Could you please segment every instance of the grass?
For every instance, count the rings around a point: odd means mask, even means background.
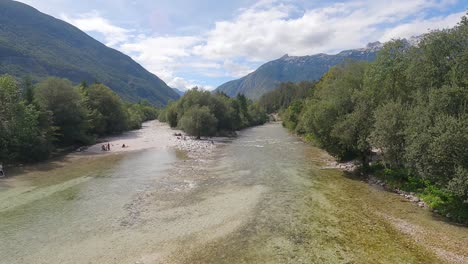
[[[371,166],[370,170],[373,175],[386,183],[390,187],[393,189],[399,189],[408,192],[413,192],[432,209],[443,215],[449,216],[451,220],[459,223],[468,224],[468,204],[464,203],[444,188],[429,180],[413,176],[407,171],[403,169],[394,169],[384,168],[381,164]]]

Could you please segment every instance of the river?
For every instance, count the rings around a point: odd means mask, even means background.
[[[323,169],[324,161],[329,158],[326,153],[300,141],[276,123],[243,130],[237,138],[218,142],[214,151],[196,158],[170,147],[107,155],[68,157],[22,169],[16,176],[0,180],[0,263],[257,263],[468,263],[468,228],[452,224],[426,210],[420,208],[397,195],[384,191],[334,169]]]

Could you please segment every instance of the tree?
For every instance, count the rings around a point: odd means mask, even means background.
[[[179,117],[177,109],[177,104],[175,103],[169,103],[169,104],[166,109],[165,114],[166,115],[165,119],[171,127],[176,127],[178,123],[178,117]]]
[[[34,87],[32,83],[32,79],[30,76],[26,76],[23,80],[23,97],[27,105],[28,104],[32,104],[34,99]]]
[[[286,110],[284,114],[282,115],[283,121],[283,125],[289,129],[290,130],[294,131],[296,128],[300,120],[299,119],[301,113],[303,109],[303,102],[301,101],[294,101]]]
[[[251,120],[251,118],[248,111],[248,99],[242,94],[238,94],[236,98],[237,101],[239,106],[239,114],[241,122],[241,128],[248,127]]]
[[[63,145],[76,144],[74,143],[82,144],[91,141],[87,134],[88,126],[88,119],[87,121],[88,112],[82,103],[83,99],[78,90],[73,87],[71,82],[65,79],[55,78],[51,77],[37,84],[34,94],[36,103],[40,108],[50,112],[52,115],[53,126],[56,127],[56,136],[59,143]]]
[[[445,87],[430,92],[428,100],[423,98],[410,111],[408,117],[408,124],[405,129],[405,155],[408,163],[407,165],[415,174],[438,183],[444,185],[455,175],[455,171],[457,167],[467,168],[468,154],[466,147],[468,144],[468,110],[467,106],[468,90],[456,87]]]
[[[404,155],[405,145],[405,129],[407,124],[406,119],[406,110],[402,104],[398,102],[391,101],[381,106],[374,111],[374,117],[375,121],[373,129],[371,133],[370,140],[371,144],[382,151],[383,161],[385,164],[393,168],[400,168],[404,165],[404,161],[402,158]]]
[[[348,159],[356,156],[360,156],[364,159],[368,152],[368,145],[366,141],[368,136],[369,131],[368,127],[370,122],[369,115],[370,107],[364,99],[366,94],[362,93],[364,74],[369,64],[360,62],[351,62],[349,61],[344,64],[337,66],[331,69],[316,86],[313,98],[307,101],[304,113],[302,116],[302,124],[306,133],[310,133],[320,146],[327,150],[333,155],[340,159]]]
[[[31,161],[47,158],[51,150],[51,139],[50,135],[51,130],[49,126],[43,126],[41,123],[41,113],[32,105],[28,105],[21,99],[20,92],[13,78],[9,76],[1,76],[0,79],[0,115],[0,162]]]
[[[90,113],[90,123],[93,133],[100,135],[119,133],[128,129],[129,127],[129,118],[123,102],[118,95],[105,85],[96,83],[84,89],[85,89],[85,94],[86,104]]]
[[[382,50],[378,54],[376,61],[372,65],[366,72],[364,82],[365,89],[369,95],[369,98],[374,105],[391,100],[398,100],[405,102],[409,100],[412,91],[408,84],[406,72],[409,59],[407,55],[409,46],[404,40],[394,40],[385,44]]]
[[[250,126],[264,124],[267,120],[267,114],[259,106],[241,95],[236,98],[230,98],[221,93],[212,93],[196,87],[186,92],[178,101],[169,103],[167,107],[161,110],[158,119],[162,122],[167,122],[172,127],[178,127],[184,130],[192,126],[188,124],[187,118],[183,119],[187,114],[191,115],[194,110],[199,108],[208,109],[208,112],[216,119],[215,126],[212,131],[210,130],[208,134],[231,134],[226,132],[233,131]],[[181,124],[187,124],[184,126]]]
[[[210,109],[206,106],[201,106],[195,105],[187,111],[179,121],[179,126],[186,132],[190,135],[196,136],[198,140],[203,136],[213,136],[216,132],[217,119],[210,111]]]

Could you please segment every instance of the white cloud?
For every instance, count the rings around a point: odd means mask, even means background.
[[[250,60],[257,60],[262,61],[274,59],[286,53],[294,55],[308,55],[321,52],[332,52],[350,48],[360,47],[370,42],[381,38],[382,32],[386,32],[385,27],[392,26],[405,19],[413,19],[414,23],[405,24],[406,31],[410,31],[414,34],[421,34],[427,30],[420,26],[428,24],[436,26],[440,22],[444,22],[443,26],[454,25],[454,17],[433,19],[429,21],[418,17],[423,15],[425,10],[449,4],[453,1],[401,0],[383,1],[354,1],[332,4],[326,7],[304,10],[301,15],[297,16],[297,9],[289,5],[279,4],[275,1],[264,1],[248,9],[243,10],[234,20],[216,22],[215,27],[206,34],[206,41],[194,47],[194,53],[204,58],[219,59],[242,57],[246,57]],[[398,24],[394,33],[399,33]]]
[[[236,78],[242,77],[248,74],[254,70],[250,67],[239,63],[236,63],[231,60],[225,60],[223,63],[223,67],[227,73],[226,76],[238,77]]]
[[[434,29],[450,27],[456,24],[464,13],[451,14],[444,16],[430,17],[427,11],[444,8],[453,4],[455,0],[391,0],[387,1],[355,0],[307,9],[303,9],[293,1],[261,0],[250,7],[238,10],[235,18],[215,22],[213,26],[197,35],[180,36],[182,35],[157,36],[117,26],[101,16],[99,12],[95,11],[72,17],[62,15],[63,19],[88,32],[96,32],[102,34],[107,45],[114,47],[128,54],[150,71],[156,74],[172,87],[184,90],[197,86],[203,86],[209,90],[214,87],[201,85],[204,79],[223,77],[237,78],[245,75],[252,71],[253,67],[286,54],[293,55],[309,55],[322,52],[329,53],[336,52],[346,49],[363,47],[369,42],[378,40],[385,41],[392,38],[407,37],[424,33],[429,29]],[[186,72],[188,76],[199,76],[199,80],[188,80],[182,77]]]
[[[190,48],[200,41],[200,38],[189,36],[178,36],[148,37],[144,35],[140,35],[140,36],[125,43],[119,46],[119,49],[133,57],[137,61],[146,67],[150,71],[156,74],[170,86],[183,90],[187,90],[197,85],[196,83],[187,81],[180,77],[174,75],[178,70],[188,66],[182,61],[186,58],[190,57],[192,55]],[[213,66],[213,64],[201,63],[192,65],[195,67],[208,67]]]
[[[452,27],[459,22],[461,17],[466,13],[464,12],[460,12],[443,17],[439,17],[433,18],[426,20],[417,20],[402,24],[388,30],[384,33],[380,40],[383,41],[388,41],[395,38],[408,38],[414,36],[416,36],[431,30],[448,28]]]
[[[188,81],[183,78],[179,77],[175,77],[167,84],[171,87],[179,89],[184,91],[187,90],[197,87],[202,88],[208,90],[213,90],[215,87],[209,85],[205,85],[198,83],[194,80],[192,80]]]
[[[101,16],[98,11],[91,11],[91,12],[78,15],[77,17],[71,17],[64,14],[61,15],[61,19],[69,23],[74,25],[84,31],[89,32],[94,32],[101,33],[104,37],[107,46],[114,46],[120,43],[127,41],[131,36],[133,30],[128,30],[124,28],[113,25],[111,22]]]

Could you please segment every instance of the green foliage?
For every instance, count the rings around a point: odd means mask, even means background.
[[[20,79],[28,75],[35,81],[40,81],[50,76],[55,76],[68,79],[77,85],[84,80],[90,83],[97,80],[109,87],[125,100],[136,102],[145,98],[155,105],[164,105],[169,101],[180,97],[159,78],[142,67],[128,56],[106,46],[92,38],[72,25],[42,13],[31,7],[15,1],[0,1],[0,51],[2,58],[0,65],[0,74],[8,73]]]
[[[174,103],[170,103],[167,107],[165,111],[165,118],[168,123],[169,123],[170,127],[176,127],[178,122],[178,120],[177,105]]]
[[[286,127],[290,130],[295,131],[298,125],[299,121],[299,117],[303,109],[303,102],[301,101],[295,101],[290,105],[282,115],[283,125]]]
[[[46,159],[56,146],[63,147],[90,143],[94,141],[96,135],[104,135],[121,132],[125,130],[141,127],[142,122],[157,118],[158,110],[145,101],[135,104],[123,102],[113,91],[101,84],[95,84],[91,86],[73,87],[70,81],[64,79],[50,78],[43,81],[32,87],[30,82],[26,78],[22,94],[13,77],[5,75],[0,77],[0,132],[0,163],[30,162]]]
[[[54,78],[51,77],[39,83],[34,91],[35,101],[40,108],[51,113],[53,126],[56,127],[56,136],[58,141],[66,145],[76,143],[81,144],[89,142],[89,140],[86,133],[89,126],[87,119],[88,112],[82,104],[83,98],[76,88],[75,90],[70,81],[64,79]]]
[[[32,104],[34,99],[34,87],[32,83],[32,80],[30,76],[26,76],[23,80],[23,98],[27,104]]]
[[[405,133],[404,135],[406,124],[406,110],[401,103],[391,101],[378,107],[374,112],[374,119],[375,121],[373,130],[371,133],[370,141],[371,145],[380,150],[385,164],[390,167],[397,168],[404,165],[401,153],[404,153],[405,143]]]
[[[468,169],[460,166],[456,168],[454,177],[449,181],[447,188],[450,191],[456,196],[460,198],[461,201],[468,204]]]
[[[197,105],[193,105],[188,111],[184,113],[183,117],[179,120],[179,127],[189,134],[195,136],[199,139],[203,136],[213,136],[216,132],[217,123],[218,121],[215,116],[211,113],[210,109],[206,106],[201,107]]]
[[[299,102],[293,102],[283,113],[284,125],[297,133],[305,133],[308,139],[313,141],[339,159],[359,157],[365,166],[368,164],[372,149],[376,149],[381,153],[382,177],[390,184],[399,188],[417,192],[432,207],[444,213],[450,213],[456,221],[468,222],[468,81],[467,69],[468,63],[468,20],[465,16],[458,25],[451,29],[431,32],[425,35],[419,45],[411,47],[405,40],[395,40],[387,43],[379,53],[375,62],[369,64],[348,62],[330,69],[315,86],[311,95]]]
[[[368,134],[368,124],[371,120],[368,114],[369,110],[368,101],[364,99],[361,92],[363,85],[364,74],[367,64],[360,62],[349,62],[334,68],[322,78],[321,82],[317,86],[312,99],[308,100],[306,104],[306,109],[302,117],[302,121],[305,131],[314,135],[316,140],[319,145],[340,159],[345,159],[356,156],[363,155],[368,152],[369,145],[364,141]]]
[[[213,94],[208,91],[201,90],[196,87],[185,93],[183,97],[177,101],[171,103],[165,108],[161,110],[158,119],[162,122],[166,122],[172,127],[179,127],[191,135],[200,136],[217,134],[221,135],[228,134],[236,130],[255,125],[259,125],[265,123],[268,119],[264,110],[243,95],[239,95],[235,98],[230,98],[222,93],[217,93]],[[207,124],[204,123],[196,126],[194,121],[189,121],[190,116],[198,116],[202,114],[209,119]],[[194,129],[194,127],[205,126],[208,124],[213,126],[214,130],[208,129]],[[204,112],[208,111],[214,118],[215,122]],[[185,117],[189,113],[189,117]]]
[[[137,129],[141,128],[143,122],[157,119],[159,114],[158,109],[150,105],[148,101],[145,100],[135,104],[129,103],[125,104],[126,111],[128,114],[128,119],[127,124],[129,129]]]
[[[166,121],[167,123],[167,108],[163,108],[165,109],[162,109],[159,111],[157,119],[161,122],[165,123]]]
[[[290,82],[285,83],[281,83],[278,88],[270,92],[265,94],[259,99],[258,104],[268,113],[272,113],[277,112],[288,107],[291,103],[295,101],[302,100],[307,97],[311,95],[316,83],[317,82],[313,82],[304,81],[297,84]]]
[[[86,88],[82,87],[82,91],[85,95],[87,107],[90,113],[91,129],[92,132],[98,135],[103,135],[108,134],[119,133],[125,130],[129,127],[135,126],[135,124],[129,125],[129,119],[128,112],[124,105],[123,101],[109,88],[102,84],[94,84]],[[140,117],[144,115],[135,109],[130,108],[132,111],[132,118],[137,119],[132,121],[140,123],[144,120]],[[135,117],[136,113],[140,116]]]
[[[347,50],[334,55],[319,54],[308,56],[283,56],[282,58],[265,63],[256,70],[248,75],[236,80],[230,81],[218,87],[215,91],[224,92],[229,96],[233,97],[240,93],[253,100],[259,99],[263,95],[269,92],[274,91],[279,87],[288,86],[287,82],[298,83],[304,81],[318,80],[333,66],[338,65],[348,60],[363,61],[373,61],[376,56],[376,51],[371,49],[364,50]],[[285,104],[283,108],[288,107]],[[274,107],[280,107],[279,105]]]
[[[7,163],[15,161],[31,161],[38,160],[48,155],[51,149],[50,142],[51,127],[44,126],[41,112],[36,109],[33,105],[28,105],[21,99],[20,92],[13,78],[9,76],[0,76],[0,112],[0,163],[4,162]]]

